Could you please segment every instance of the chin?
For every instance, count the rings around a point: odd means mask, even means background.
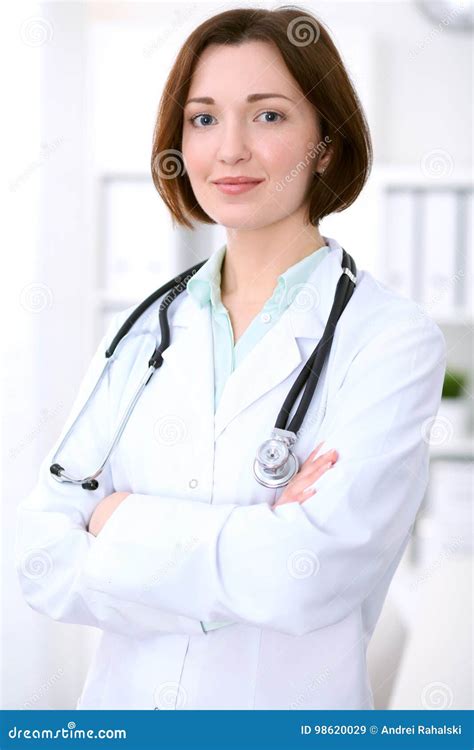
[[[218,218],[211,217],[220,225],[227,229],[249,231],[258,229],[268,225],[271,222],[267,221],[254,221],[250,222],[246,221],[245,216],[241,216],[240,220],[235,217],[226,216],[222,216]]]
[[[228,206],[226,210],[222,210],[216,211],[214,206],[212,212],[203,207],[207,214],[217,223],[228,228],[247,230],[254,230],[275,222],[282,217],[267,215],[263,216],[255,206],[239,204],[234,206]]]

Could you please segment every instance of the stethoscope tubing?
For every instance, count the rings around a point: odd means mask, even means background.
[[[99,486],[97,479],[102,473],[129,420],[138,399],[155,372],[163,363],[162,353],[170,346],[170,332],[167,312],[170,305],[186,287],[186,277],[194,274],[207,260],[196,264],[168,282],[150,295],[137,307],[122,325],[105,353],[106,361],[98,379],[92,391],[55,451],[49,471],[57,481],[81,485],[83,489],[94,490]],[[85,411],[100,385],[110,364],[114,359],[114,354],[119,343],[129,332],[135,323],[152,304],[163,295],[167,295],[159,305],[159,319],[161,338],[149,360],[147,369],[125,409],[113,436],[110,446],[98,469],[87,477],[80,478],[73,477],[55,460],[70,436],[77,422]],[[305,364],[289,392],[279,412],[274,429],[274,433],[279,432],[290,436],[290,441],[294,441],[309,407],[325,361],[331,347],[337,323],[355,288],[357,271],[354,259],[342,248],[343,256],[342,264],[343,271],[337,285],[334,302],[323,334],[314,351]],[[303,387],[304,391],[290,424],[286,427],[288,417]],[[298,460],[290,451],[291,457],[297,470]],[[274,484],[265,486],[283,486],[274,479]],[[256,474],[257,482],[263,483]]]
[[[275,423],[275,428],[284,429],[297,434],[301,426],[314,394],[325,361],[331,347],[337,323],[354,291],[357,271],[355,263],[351,256],[343,249],[343,272],[338,281],[336,289],[335,298],[328,320],[321,338],[317,346],[305,364],[292,386],[282,406]],[[305,384],[305,388],[299,404],[291,421],[287,427],[287,421],[298,396]]]
[[[106,361],[98,379],[92,391],[55,452],[50,469],[52,476],[59,482],[66,482],[81,486],[85,489],[94,490],[98,487],[97,477],[101,475],[110,456],[122,434],[133,410],[142,392],[156,370],[162,363],[161,353],[169,346],[170,335],[166,311],[171,301],[184,290],[185,286],[177,291],[188,275],[193,275],[207,261],[201,261],[171,280],[147,297],[132,313],[123,324],[113,339],[105,353]],[[155,350],[149,361],[147,369],[126,408],[112,439],[110,446],[98,469],[87,477],[79,478],[73,477],[55,460],[69,438],[76,424],[85,411],[100,385],[110,364],[114,359],[114,354],[119,343],[129,332],[135,323],[152,304],[171,290],[171,292],[160,305],[160,317],[161,339],[160,344]]]

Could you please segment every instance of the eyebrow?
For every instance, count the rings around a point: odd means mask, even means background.
[[[258,101],[263,99],[270,98],[283,98],[293,103],[293,101],[284,95],[276,93],[257,93],[255,94],[251,94],[247,96],[246,101],[250,103]],[[193,97],[195,98],[188,99],[185,106],[193,102],[214,105],[216,100],[210,97]]]

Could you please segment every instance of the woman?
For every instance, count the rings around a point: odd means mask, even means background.
[[[186,289],[169,308],[171,344],[163,353],[164,363],[143,393],[95,492],[55,482],[48,469],[57,443],[44,461],[37,486],[20,507],[17,564],[23,592],[30,606],[54,619],[99,627],[103,632],[78,707],[156,709],[370,709],[373,705],[365,653],[393,575],[403,553],[428,480],[428,428],[439,406],[445,363],[445,343],[439,328],[409,300],[398,296],[359,268],[356,289],[337,325],[332,348],[294,447],[302,468],[288,486],[275,490],[258,484],[251,473],[256,449],[268,436],[288,391],[322,336],[341,273],[342,248],[336,240],[320,235],[320,219],[353,203],[370,173],[371,148],[368,128],[348,74],[324,26],[306,11],[283,9],[237,9],[218,14],[200,25],[185,42],[168,77],[157,116],[151,168],[155,185],[177,223],[192,228],[192,220],[225,226],[228,240],[188,282]],[[157,336],[159,300],[124,340],[111,369],[107,388],[81,420],[63,452],[62,463],[80,476],[103,455],[117,418],[140,378]],[[86,374],[63,435],[98,378],[105,348],[131,309],[115,317]]]

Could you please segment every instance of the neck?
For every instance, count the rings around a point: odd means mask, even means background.
[[[286,220],[285,224],[277,223],[253,230],[227,230],[227,244],[221,271],[221,297],[238,299],[244,302],[259,303],[269,298],[274,290],[279,276],[290,267],[326,244],[316,227]]]

